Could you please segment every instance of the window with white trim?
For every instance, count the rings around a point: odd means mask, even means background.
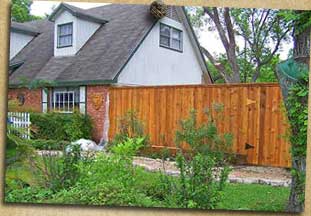
[[[79,110],[79,89],[71,88],[63,88],[59,89],[55,88],[57,89],[53,89],[51,105],[51,109],[54,111],[64,113],[73,113],[75,109]]]
[[[57,47],[59,48],[72,46],[73,38],[73,23],[68,23],[64,24],[61,24],[57,26]]]
[[[183,50],[183,46],[182,31],[173,27],[167,25],[162,23],[160,23],[160,46],[162,47],[169,48],[174,50],[181,51]]]

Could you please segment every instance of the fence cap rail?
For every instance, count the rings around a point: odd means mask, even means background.
[[[172,88],[221,88],[240,87],[280,87],[279,83],[274,83],[270,82],[272,83],[234,83],[214,84],[199,84],[177,85],[157,85],[153,86],[137,85],[114,85],[108,88],[115,90],[113,89],[135,89],[139,88],[150,89]]]

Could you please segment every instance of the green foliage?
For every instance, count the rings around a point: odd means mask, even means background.
[[[12,0],[11,13],[11,17],[13,21],[22,22],[23,22],[40,19],[42,17],[35,16],[30,14],[30,9],[32,2],[31,0]]]
[[[29,159],[30,166],[33,173],[37,178],[40,183],[39,184],[43,187],[47,188],[55,192],[63,188],[67,188],[71,186],[75,183],[79,176],[79,171],[77,167],[78,163],[82,160],[81,156],[80,147],[79,145],[71,145],[70,152],[64,151],[62,156],[56,155],[49,153],[45,154],[41,156],[37,156]]]
[[[144,141],[145,138],[127,138],[127,140],[114,146],[113,147],[112,145],[111,152],[115,154],[124,156],[128,157],[132,157],[135,155],[136,155],[140,148],[142,148],[144,144],[143,145]]]
[[[65,146],[66,146],[71,142],[66,141],[52,140],[38,139],[34,139],[36,140],[28,140],[27,142],[31,145],[36,149],[41,150],[63,150]]]
[[[131,110],[129,110],[129,111],[125,113],[125,115],[119,118],[118,123],[118,132],[113,139],[112,142],[108,143],[107,149],[108,148],[109,149],[118,144],[121,143],[127,142],[128,138],[144,138],[142,151],[147,149],[145,148],[147,148],[149,144],[149,140],[148,136],[144,134],[144,126],[142,122],[138,117],[136,112]]]
[[[293,85],[290,89],[288,97],[286,103],[288,115],[289,120],[291,128],[290,140],[291,144],[291,155],[294,162],[298,160],[305,163],[306,154],[307,148],[307,138],[308,116],[308,106],[309,78],[309,74],[307,70],[298,78],[298,82]],[[292,167],[292,175],[296,181],[295,188],[296,193],[299,194],[299,202],[304,203],[305,195],[305,176],[304,165],[300,164]]]
[[[217,83],[222,83],[234,75],[240,79],[233,82],[276,82],[275,67],[280,61],[278,52],[283,42],[290,40],[290,33],[293,28],[293,24],[286,19],[283,15],[287,11],[279,10],[264,9],[232,8],[229,9],[229,17],[226,18],[225,8],[212,8],[192,7],[187,7],[187,11],[190,18],[191,23],[197,31],[201,30],[206,31],[217,32],[220,34],[228,34],[232,33],[236,41],[243,40],[243,43],[238,43],[235,50],[229,52],[229,46],[222,40],[226,53],[215,54],[210,52],[214,59],[209,58],[208,67]],[[236,62],[239,69],[233,69],[232,61]],[[226,20],[230,19],[232,23],[232,29]],[[215,25],[215,20],[219,20],[219,25]],[[217,9],[217,14],[213,11]]]
[[[279,55],[275,55],[271,60],[272,61],[268,64],[264,65],[260,68],[261,71],[258,78],[257,78],[256,82],[278,82],[275,72],[277,66],[280,62],[281,61]],[[248,56],[245,57],[245,56],[241,54],[237,56],[237,60],[239,65],[240,71],[241,82],[246,83],[252,82],[252,77],[256,70],[256,68],[254,64],[248,59]],[[212,76],[215,81],[215,83],[225,83],[224,79],[220,76],[218,71],[208,60],[207,64],[210,72]],[[227,58],[223,55],[218,55],[218,61],[228,69],[226,70],[230,70],[230,67]]]
[[[79,164],[79,168],[81,175],[78,182],[73,187],[68,190],[62,190],[55,196],[54,200],[58,203],[81,204],[120,206],[139,206],[146,207],[155,206],[158,204],[154,200],[145,193],[141,187],[137,187],[138,176],[144,176],[141,172],[146,173],[140,168],[135,168],[124,156],[123,152],[121,155],[106,155],[102,154],[98,155],[94,161],[88,164],[84,163]],[[147,182],[147,179],[143,180]]]
[[[283,12],[279,15],[283,18],[288,22],[295,26],[295,32],[294,32],[296,35],[301,33],[308,29],[311,25],[311,11],[306,10],[304,11],[284,10],[286,11],[281,11]]]
[[[265,65],[261,67],[261,72],[259,76],[256,81],[256,82],[260,83],[261,82],[278,82],[278,80],[276,74],[276,69],[277,65],[281,62],[279,55],[275,55],[271,60],[271,62],[270,63]],[[249,76],[247,80],[251,81]],[[246,73],[244,72],[242,71],[242,73]],[[248,63],[250,64],[249,61]],[[252,70],[254,70],[253,68]]]
[[[18,128],[14,127],[9,122],[7,125],[7,132],[6,137],[7,135],[6,151],[13,149],[14,149],[14,154],[10,154],[10,155],[6,154],[6,166],[10,166],[12,164],[16,162],[23,162],[28,159],[28,157],[34,154],[35,150],[30,144],[26,141],[22,137],[27,134],[27,129],[23,128]]]
[[[30,118],[35,131],[36,131],[33,136],[36,139],[57,140],[74,141],[81,138],[90,139],[92,131],[92,123],[90,118],[88,115],[84,115],[76,112],[72,114],[66,114],[50,112],[51,113],[31,113]]]
[[[9,190],[9,192],[6,188],[5,195],[5,202],[11,202],[16,203],[14,202],[23,203],[42,203],[46,202],[46,200],[52,197],[53,193],[54,192],[49,189],[48,189],[37,187],[25,187],[21,189]]]
[[[190,159],[187,159],[184,154],[179,153],[176,158],[176,163],[178,168],[180,172],[180,176],[177,180],[177,184],[170,182],[169,190],[174,196],[174,202],[176,202],[176,206],[188,208],[214,209],[222,198],[222,192],[225,186],[226,182],[229,173],[229,169],[226,165],[224,168],[218,169],[217,168],[219,161],[214,157],[210,154],[204,154],[198,153]]]
[[[217,129],[216,121],[220,116],[220,114],[223,110],[223,105],[215,103],[212,110],[206,109],[206,114],[208,115],[208,119],[207,123],[201,125],[197,125],[196,116],[196,111],[192,110],[189,118],[180,122],[181,129],[176,132],[176,143],[186,142],[191,149],[187,152],[179,151],[176,158],[176,164],[180,172],[180,176],[177,180],[177,184],[173,182],[168,182],[168,187],[172,194],[175,194],[174,201],[178,207],[193,208],[214,209],[219,201],[222,199],[222,192],[225,186],[228,175],[230,170],[226,164],[224,156],[225,151],[229,152],[232,141],[232,135],[228,133],[220,135]],[[215,114],[212,114],[213,110]]]
[[[304,73],[302,77],[298,81],[298,82],[291,87],[289,93],[286,103],[288,110],[288,115],[292,132],[290,139],[292,146],[291,152],[293,156],[301,156],[306,157],[307,130],[308,118],[308,73]]]
[[[216,153],[225,152],[230,152],[230,148],[232,143],[232,139],[233,137],[231,133],[227,133],[219,134],[217,127],[217,121],[222,118],[223,104],[214,103],[212,109],[206,109],[205,112],[208,118],[207,122],[201,125],[198,125],[197,120],[197,114],[195,110],[190,111],[190,115],[188,119],[182,120],[180,122],[180,130],[176,131],[176,144],[179,145],[183,142],[189,144],[190,148],[190,153],[196,154],[197,153],[203,153],[201,154],[216,152]]]

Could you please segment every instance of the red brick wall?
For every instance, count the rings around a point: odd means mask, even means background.
[[[92,119],[93,123],[93,140],[97,142],[98,143],[102,137],[103,135],[104,120],[106,109],[106,99],[108,91],[108,86],[87,86],[86,91],[86,106],[87,114],[89,114]]]
[[[25,100],[24,104],[17,108],[19,109],[23,109],[32,111],[41,112],[42,110],[42,95],[41,89],[32,89],[32,90],[25,88],[17,88],[13,89],[9,89],[8,92],[8,100],[17,100],[19,94],[23,94],[25,98]]]

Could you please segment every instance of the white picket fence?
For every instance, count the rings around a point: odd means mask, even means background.
[[[30,139],[30,124],[31,126],[30,118],[30,114],[25,112],[8,112],[8,121],[7,123],[11,125],[13,128],[17,128],[21,137],[22,138],[26,139]],[[8,133],[9,133],[13,132],[9,130]]]

